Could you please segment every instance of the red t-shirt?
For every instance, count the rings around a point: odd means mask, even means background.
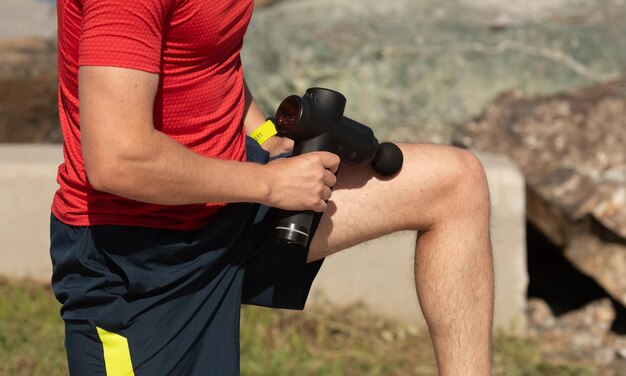
[[[168,206],[142,203],[94,190],[88,182],[81,151],[78,91],[78,67],[84,65],[124,67],[160,74],[160,82],[154,105],[154,127],[195,152],[209,157],[245,161],[245,135],[243,127],[244,92],[240,51],[253,6],[253,0],[58,0],[58,40],[59,112],[64,141],[64,162],[58,169],[58,180],[60,187],[54,198],[51,213],[66,224],[81,226],[108,224],[191,230],[199,228],[211,222],[212,216],[222,208],[224,204]]]

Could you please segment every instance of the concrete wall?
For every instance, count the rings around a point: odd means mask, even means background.
[[[57,168],[62,160],[62,148],[58,145],[20,145],[1,144],[0,149],[0,226],[0,275],[10,277],[25,277],[49,281],[51,272],[49,253],[49,232],[50,210],[53,195],[57,188],[56,177]]]
[[[0,275],[16,278],[31,278],[49,281],[51,272],[49,256],[49,219],[52,196],[58,187],[55,179],[57,168],[63,159],[60,145],[0,145],[0,206],[3,214],[0,218]],[[360,302],[381,315],[408,323],[423,324],[414,288],[413,277],[413,258],[415,233],[398,233],[344,251],[327,259],[313,290],[309,306],[319,304],[348,305]],[[523,333],[525,326],[525,297],[527,282],[525,245],[524,184],[522,175],[512,162],[500,156],[479,155],[487,171],[493,205],[493,239],[496,270],[496,301],[495,314],[496,326],[517,333]]]

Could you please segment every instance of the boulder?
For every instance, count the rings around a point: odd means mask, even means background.
[[[345,114],[374,128],[378,137],[383,139],[449,143],[457,125],[481,113],[486,105],[502,92],[518,88],[532,94],[546,95],[613,79],[621,74],[626,60],[626,3],[609,0],[590,1],[570,0],[529,0],[521,2],[497,0],[464,0],[446,1],[424,0],[396,0],[389,2],[374,0],[327,0],[305,1],[292,0],[276,2],[271,6],[256,9],[246,36],[243,58],[248,83],[266,112],[272,113],[283,98],[293,94],[303,94],[308,87],[319,86],[333,88],[345,94],[348,100]]]
[[[265,7],[270,6],[282,1],[287,1],[285,0],[254,0],[254,6],[257,8],[261,7]]]
[[[584,273],[592,277],[614,298],[626,304],[626,284],[623,277],[626,272],[626,147],[626,79],[611,82],[548,97],[528,96],[516,91],[503,94],[487,107],[483,115],[462,125],[455,136],[455,143],[470,149],[508,154],[519,165],[525,176],[527,184],[527,219],[535,226],[556,246],[564,250],[565,257]]]

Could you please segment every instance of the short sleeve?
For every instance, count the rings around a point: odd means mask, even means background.
[[[170,5],[169,0],[85,0],[83,6],[83,21],[82,25],[79,52],[79,66],[89,65],[112,66],[136,69],[159,74],[161,67],[161,57],[163,41],[163,32]]]

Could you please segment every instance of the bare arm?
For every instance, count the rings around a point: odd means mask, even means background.
[[[220,160],[204,157],[184,147],[153,127],[153,104],[159,81],[158,75],[136,70],[110,67],[81,67],[79,73],[79,92],[81,108],[81,142],[88,179],[95,189],[143,202],[162,204],[184,204],[214,202],[256,202],[288,209],[310,209],[319,211],[325,208],[318,198],[327,195],[326,188],[334,184],[334,175],[328,176],[328,169],[335,173],[338,163],[331,153],[314,153],[306,158],[291,158],[297,161],[282,161],[265,165]]]

